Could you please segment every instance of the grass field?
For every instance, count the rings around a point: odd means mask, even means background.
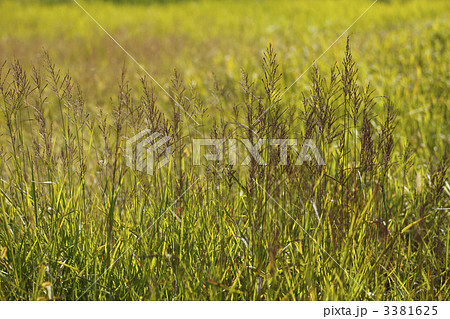
[[[74,1],[0,1],[0,248],[0,300],[450,300],[450,247],[449,124],[448,113],[450,6],[449,1],[379,1],[371,7],[373,1],[77,1],[116,40],[116,44]],[[140,158],[128,156],[127,141],[146,128],[170,137],[171,161],[151,174],[137,169]],[[224,140],[224,159],[195,161],[194,139],[204,138]],[[313,140],[325,166],[303,156],[302,166],[296,161],[304,140]],[[297,148],[289,147],[284,164],[279,157],[284,147],[270,144],[269,139],[300,141]],[[261,141],[258,151],[266,165],[247,153],[243,138],[253,145]],[[231,141],[238,141],[237,162],[232,161]],[[204,145],[202,154],[215,149]],[[131,60],[118,43],[136,60]]]

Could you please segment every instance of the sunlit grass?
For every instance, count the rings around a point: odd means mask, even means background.
[[[2,1],[0,12],[9,12],[0,18],[0,58],[7,60],[0,73],[1,134],[0,139],[0,299],[125,300],[389,300],[449,300],[449,255],[450,251],[448,161],[449,7],[447,1],[379,1],[351,30],[351,50],[359,71],[357,79],[345,72],[351,61],[343,38],[320,59],[317,71],[306,73],[256,125],[253,120],[285,90],[373,2],[367,1],[184,1],[168,4],[120,5],[95,1],[79,1],[202,126],[194,124],[149,78],[140,84],[141,70],[72,2],[47,5]],[[313,138],[323,153],[326,166],[280,167],[270,160],[268,166],[231,167],[222,162],[194,168],[188,142],[194,137],[255,138],[253,131],[266,138]],[[174,136],[174,161],[152,176],[125,167],[125,140],[146,127]],[[323,96],[332,98],[328,109],[317,108]],[[351,111],[358,98],[366,98],[358,111]],[[336,88],[330,85],[333,64],[340,68],[334,70]],[[267,47],[273,43],[277,56]],[[270,147],[263,152],[272,159]],[[268,76],[271,70],[281,78]]]

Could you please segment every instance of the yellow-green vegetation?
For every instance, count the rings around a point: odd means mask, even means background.
[[[350,30],[350,40],[344,36],[322,55],[373,2],[369,1],[152,1],[111,1],[78,1],[174,99],[170,99],[74,1],[1,1],[0,2],[0,289],[0,300],[450,300],[449,139],[448,109],[450,6],[448,1],[378,1]],[[172,161],[151,175],[126,166],[126,139],[146,129],[171,136]],[[253,157],[247,165],[230,165],[227,144],[224,161],[202,161],[202,166],[193,166],[192,142],[194,138],[247,139],[254,145],[262,138],[261,153],[268,165],[258,165]],[[313,139],[326,163],[322,166],[311,160],[296,166],[297,153],[290,148],[285,166],[277,159],[281,151],[267,142],[272,139]],[[247,156],[239,153],[238,164]],[[307,69],[320,56],[315,66]]]

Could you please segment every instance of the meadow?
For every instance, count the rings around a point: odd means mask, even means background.
[[[450,243],[449,126],[448,113],[450,6],[449,1],[376,1],[331,0],[317,1],[78,1],[82,8],[73,1],[0,1],[0,300],[450,300]],[[144,129],[170,136],[171,161],[151,174],[137,169],[138,158],[127,155],[126,142]],[[283,147],[271,145],[268,140],[313,140],[326,165],[307,160],[298,165],[299,148],[288,148],[285,164],[279,159]],[[224,159],[209,161],[202,157],[201,165],[193,165],[193,140],[203,138],[225,140]],[[245,147],[239,143],[237,163],[230,163],[229,142],[244,139],[255,145],[267,164],[261,166],[253,156],[246,161]]]

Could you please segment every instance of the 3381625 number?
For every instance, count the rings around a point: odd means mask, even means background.
[[[412,316],[433,316],[437,315],[438,311],[437,310],[437,306],[399,306],[384,306],[384,315],[387,316],[394,316],[399,315],[403,316],[407,315]]]

